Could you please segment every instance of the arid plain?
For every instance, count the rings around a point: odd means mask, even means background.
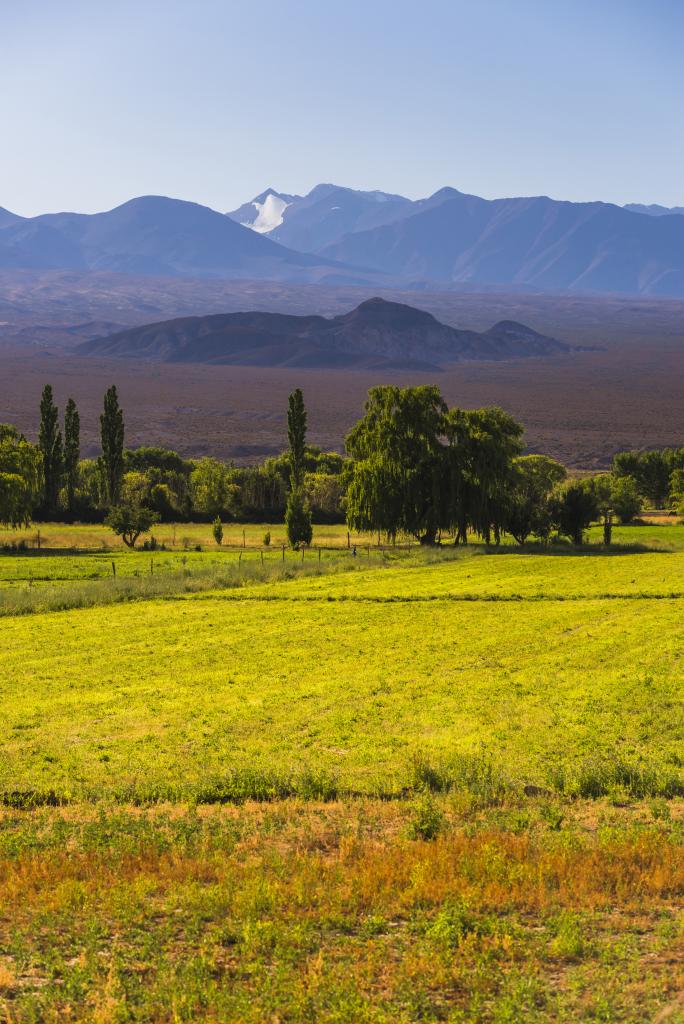
[[[4,382],[0,399],[0,420],[15,423],[31,437],[36,432],[39,395],[47,380],[53,384],[58,403],[73,395],[82,411],[83,454],[95,454],[102,393],[113,381],[118,385],[126,413],[128,444],[166,444],[187,455],[211,454],[247,463],[283,449],[287,395],[294,387],[303,387],[309,409],[311,442],[339,450],[346,431],[359,415],[369,386],[390,381],[403,384],[437,381],[448,403],[472,407],[498,403],[526,424],[528,449],[550,454],[571,467],[589,470],[607,466],[616,451],[643,446],[678,445],[684,430],[684,302],[587,296],[380,290],[382,297],[424,308],[451,326],[482,330],[503,319],[514,319],[578,348],[571,355],[497,362],[467,362],[438,374],[185,365],[76,357],[72,348],[90,334],[181,316],[252,309],[337,316],[370,296],[367,288],[312,286],[131,277],[112,274],[81,275],[63,272],[3,271],[0,278],[4,300],[0,309],[0,365]]]

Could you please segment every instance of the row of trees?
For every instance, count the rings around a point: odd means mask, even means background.
[[[454,535],[456,543],[466,543],[470,533],[497,544],[506,532],[522,545],[531,535],[546,541],[554,529],[578,544],[590,523],[613,510],[626,522],[642,507],[633,483],[606,475],[599,478],[567,481],[567,472],[559,462],[542,455],[522,456],[523,426],[498,407],[475,410],[449,409],[436,386],[405,388],[385,386],[371,389],[363,416],[345,440],[350,459],[346,497],[347,522],[355,529],[376,531],[393,537],[400,533],[413,535],[423,543],[432,544],[443,533]]]
[[[126,448],[124,418],[115,387],[106,391],[100,423],[101,455],[96,459],[80,458],[80,416],[73,398],[67,401],[62,422],[49,384],[41,395],[37,445],[32,444],[12,426],[0,426],[0,521],[17,527],[26,524],[33,518],[68,521],[102,521],[112,507],[121,505],[150,509],[162,522],[237,518],[253,521],[282,521],[290,493],[291,463],[289,451],[255,466],[239,468],[210,457],[192,461],[161,447]],[[296,470],[302,499],[318,522],[342,521],[342,471],[345,460],[339,453],[323,453],[318,447],[306,445]]]
[[[73,398],[67,401],[62,422],[49,385],[42,392],[37,446],[30,443],[12,426],[0,426],[0,521],[19,527],[34,517],[108,521],[129,540],[158,521],[236,519],[286,522],[293,545],[311,543],[312,521],[346,521],[352,529],[377,532],[392,537],[406,533],[429,545],[446,533],[465,544],[470,533],[497,543],[505,532],[522,544],[532,536],[546,540],[554,530],[578,543],[589,523],[612,513],[625,523],[640,513],[643,502],[684,504],[684,449],[622,454],[615,457],[612,472],[583,480],[568,480],[565,467],[544,455],[522,455],[523,426],[501,409],[449,409],[436,386],[405,388],[382,386],[370,390],[364,415],[346,437],[346,457],[306,445],[307,416],[301,389],[292,393],[287,407],[288,450],[255,466],[237,468],[210,457],[192,461],[162,447],[125,448],[124,418],[115,386],[106,391],[100,422],[101,455],[96,459],[80,459],[80,416]]]
[[[103,507],[109,507],[119,501],[123,476],[124,439],[123,417],[115,387],[110,387],[105,396],[103,413],[100,418],[102,454],[95,464],[80,461],[80,416],[74,400],[69,398],[65,408],[62,431],[51,385],[46,385],[41,395],[38,445],[33,445],[13,426],[0,423],[0,521],[15,527],[28,524],[34,515],[49,518],[73,517],[79,506],[79,497],[85,487],[92,489],[96,478],[96,489],[103,499]]]
[[[616,455],[613,461],[612,471],[615,476],[632,482],[641,497],[657,508],[674,508],[684,513],[684,447],[656,450],[623,452]]]

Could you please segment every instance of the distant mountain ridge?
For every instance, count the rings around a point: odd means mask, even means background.
[[[140,197],[107,212],[90,215],[63,213],[24,218],[0,207],[0,269],[103,271],[141,275],[356,285],[372,288],[515,290],[684,297],[684,220],[677,208],[643,207],[622,208],[608,203],[571,203],[540,196],[487,200],[446,187],[419,201],[382,191],[360,191],[325,183],[303,196],[268,189],[226,216],[199,204],[157,196]]]
[[[407,305],[375,298],[365,301],[349,313],[332,318],[251,312],[180,318],[122,331],[109,337],[92,339],[76,347],[77,353],[105,357],[146,359],[168,362],[192,362],[277,367],[399,369],[433,370],[465,360],[495,360],[568,353],[571,347],[512,321],[502,321],[483,333],[457,329],[442,324],[429,313]]]
[[[661,208],[625,209],[609,203],[569,203],[542,196],[488,200],[445,187],[430,197],[416,201],[383,193],[359,192],[326,184],[315,188],[307,197],[293,197],[283,210],[281,223],[267,235],[291,246],[349,265],[381,273],[415,287],[428,283],[444,288],[456,286],[530,287],[545,290],[603,292],[676,296],[684,295],[684,220],[653,214],[678,212]]]
[[[100,271],[154,275],[311,281],[330,279],[354,280],[354,276],[327,258],[293,251],[234,222],[225,216],[199,204],[157,196],[145,196],[130,201],[109,211],[91,215],[68,213],[48,214],[26,219],[0,209],[0,267],[48,268]]]
[[[633,212],[653,216],[680,215],[684,215],[684,206],[667,207],[657,204],[642,204],[633,203],[624,205],[623,209]]]

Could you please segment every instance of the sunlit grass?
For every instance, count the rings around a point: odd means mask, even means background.
[[[13,1022],[108,1021],[261,1023],[268,1020],[388,1024],[449,1020],[481,1024],[600,1021],[635,1024],[676,1009],[684,935],[677,907],[684,887],[681,805],[673,806],[666,820],[656,805],[637,805],[628,813],[604,804],[589,817],[580,807],[555,808],[542,800],[479,812],[451,798],[430,799],[440,826],[431,840],[411,838],[414,822],[426,813],[425,797],[404,805],[364,801],[318,805],[295,802],[198,811],[178,806],[143,811],[70,809],[4,815],[0,837],[0,903],[13,909],[11,922],[0,916],[0,1013]]]

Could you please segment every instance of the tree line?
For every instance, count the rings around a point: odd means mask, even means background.
[[[545,542],[555,533],[579,544],[589,524],[603,518],[608,531],[613,517],[627,523],[639,514],[645,502],[684,513],[684,448],[619,453],[610,473],[570,480],[564,466],[545,455],[523,455],[523,426],[499,407],[470,410],[448,407],[436,386],[406,387],[380,386],[370,389],[363,416],[346,436],[344,456],[306,443],[307,413],[300,388],[290,395],[287,413],[287,450],[256,465],[241,468],[214,458],[185,459],[176,452],[157,446],[126,448],[124,416],[115,385],[106,390],[100,421],[100,456],[95,459],[81,459],[80,416],[74,399],[67,400],[62,421],[49,384],[41,395],[37,444],[31,443],[12,425],[0,425],[0,522],[18,528],[35,519],[63,521],[105,521],[131,545],[158,521],[285,521],[292,545],[311,543],[313,522],[347,522],[350,529],[376,532],[392,539],[405,534],[429,545],[446,536],[465,544],[471,534],[497,544],[506,533],[522,545],[532,537]]]

